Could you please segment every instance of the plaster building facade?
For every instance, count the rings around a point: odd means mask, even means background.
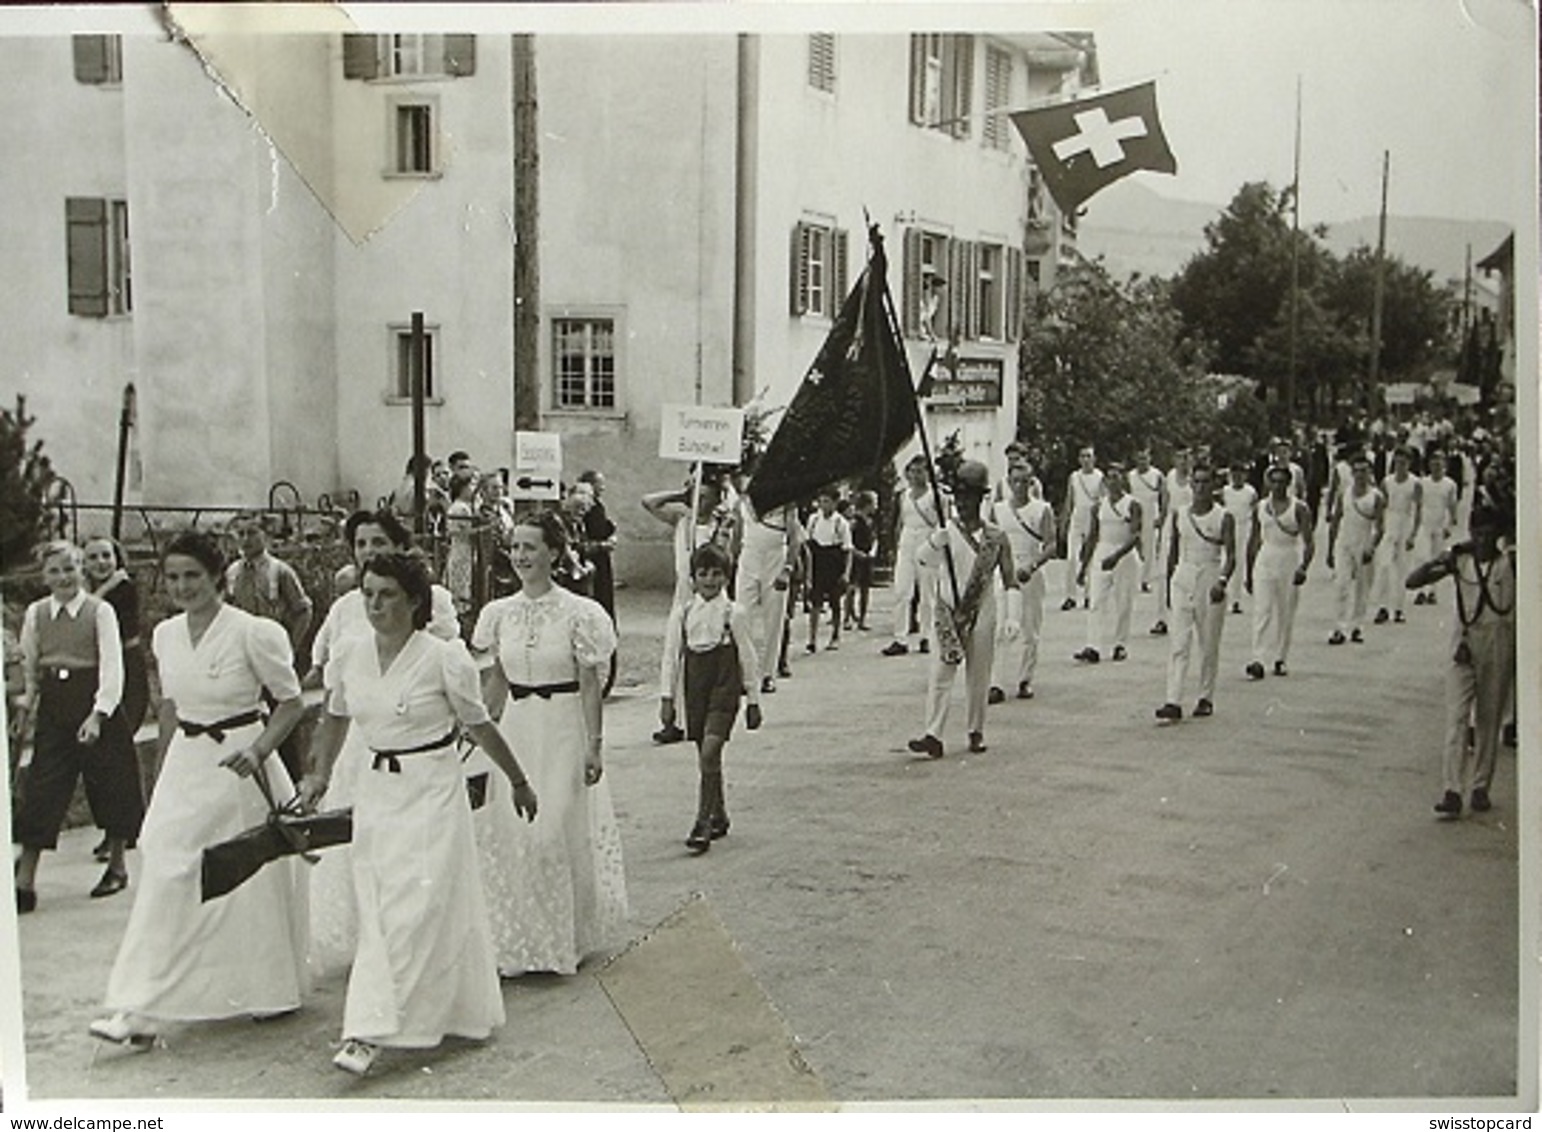
[[[646,581],[667,569],[667,539],[632,501],[686,471],[656,457],[662,405],[787,404],[865,258],[867,217],[886,237],[891,289],[916,378],[934,347],[951,361],[927,410],[934,438],[958,431],[967,451],[993,460],[1016,430],[1018,315],[1028,287],[1049,285],[1074,249],[1074,220],[1056,214],[1005,111],[1097,81],[1092,38],[1060,34],[535,36],[539,154],[516,152],[515,41],[505,35],[250,35],[185,42],[160,34],[0,39],[0,137],[30,160],[0,166],[0,183],[19,220],[0,231],[0,300],[11,340],[0,394],[23,393],[51,459],[84,501],[111,500],[119,402],[129,381],[138,395],[127,496],[145,504],[261,505],[272,482],[292,481],[306,498],[355,488],[370,503],[395,487],[411,447],[405,335],[411,312],[422,311],[430,335],[427,449],[436,456],[461,447],[485,468],[512,462],[516,389],[539,388],[539,428],[563,434],[564,473],[604,469],[622,536],[620,575]],[[516,178],[539,169],[538,380],[515,373],[515,238]]]

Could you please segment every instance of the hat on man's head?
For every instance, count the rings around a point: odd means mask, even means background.
[[[973,491],[983,494],[990,489],[990,471],[984,463],[972,460],[965,460],[959,466],[955,475],[956,489],[961,492]]]

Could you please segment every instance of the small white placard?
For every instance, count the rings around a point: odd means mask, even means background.
[[[553,501],[559,499],[562,473],[561,435],[553,432],[516,431],[514,462],[509,479],[509,497],[516,500],[540,500]]]
[[[743,408],[709,408],[691,405],[666,405],[662,409],[659,456],[664,459],[723,464],[737,464],[741,458],[744,421]]]

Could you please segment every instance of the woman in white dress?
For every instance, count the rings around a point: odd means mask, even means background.
[[[343,1024],[344,1044],[333,1060],[338,1067],[361,1075],[369,1069],[380,1047],[432,1048],[450,1034],[481,1041],[505,1020],[472,830],[471,808],[456,743],[457,725],[470,733],[512,784],[516,812],[533,820],[537,796],[483,707],[475,665],[460,640],[444,641],[426,633],[432,596],[427,572],[415,557],[391,552],[370,558],[362,567],[361,586],[373,634],[348,639],[326,667],[327,711],[313,741],[313,769],[302,782],[301,796],[309,804],[324,796],[333,764],[351,726],[358,728],[374,756],[354,785],[352,863],[359,937],[348,983]]]
[[[310,880],[310,959],[314,975],[321,976],[346,969],[354,954],[357,935],[350,846],[344,845],[323,852]],[[483,877],[492,899],[512,865],[513,828],[518,824],[509,791],[486,754],[477,749],[464,761],[466,773],[487,775],[487,804],[475,811],[474,830]],[[355,588],[335,600],[312,645],[308,685],[320,685],[324,667],[348,639],[372,635],[362,592]],[[358,568],[377,554],[410,551],[411,535],[391,511],[359,511],[350,516],[343,531]],[[351,806],[360,774],[369,768],[370,755],[358,729],[353,729],[335,761],[327,793],[318,806],[324,810]],[[431,585],[430,618],[425,630],[432,636],[451,641],[460,634],[451,594],[441,585]]]
[[[275,797],[289,798],[293,786],[279,759],[268,758],[304,711],[284,628],[222,602],[225,558],[211,537],[187,531],[167,543],[162,572],[171,598],[183,612],[158,624],[151,639],[163,693],[160,711],[160,770],[140,837],[141,881],[108,985],[105,1005],[113,1014],[90,1024],[93,1036],[142,1048],[151,1044],[157,1022],[269,1016],[298,1009],[305,988],[305,880],[294,857],[270,863],[234,891],[207,903],[201,903],[201,851],[263,821],[269,811],[262,792],[246,778],[263,773]],[[278,701],[265,725],[260,710],[264,686]]]
[[[499,967],[505,975],[536,971],[573,974],[584,958],[621,943],[627,930],[628,912],[621,842],[602,762],[602,685],[616,638],[609,618],[598,603],[554,585],[551,571],[565,550],[565,529],[559,517],[549,513],[520,524],[513,533],[511,560],[523,586],[518,593],[485,606],[471,640],[474,653],[484,658],[483,691],[490,710],[501,714],[499,731],[526,752],[525,763],[543,803],[539,817],[528,826],[519,826],[514,868],[503,878],[508,890],[492,914],[513,930],[500,938]]]

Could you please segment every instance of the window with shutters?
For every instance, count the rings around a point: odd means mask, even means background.
[[[390,98],[389,103],[391,152],[387,169],[389,177],[433,177],[439,173],[438,110],[436,101],[430,98],[404,97]]]
[[[1012,56],[996,46],[987,45],[985,57],[986,66],[983,122],[982,127],[983,142],[987,147],[1003,150],[1008,150],[1013,129],[1006,113],[1011,107]]]
[[[466,34],[365,34],[352,33],[343,35],[343,74],[348,79],[384,80],[465,77],[475,73],[476,57],[476,36]]]
[[[834,93],[836,80],[836,37],[830,33],[815,33],[808,36],[809,64],[808,81],[811,88],[828,93]]]
[[[1003,339],[1005,282],[1004,249],[1000,244],[981,243],[977,245],[974,266],[975,307],[977,318],[975,337],[999,341]]]
[[[827,222],[801,220],[793,230],[791,258],[791,312],[794,317],[809,315],[824,318],[835,318],[847,289],[847,232]]]
[[[122,82],[122,36],[114,34],[72,35],[72,49],[75,80],[83,84],[92,85],[117,86]]]
[[[560,410],[591,410],[612,411],[617,408],[616,324],[613,318],[591,317],[561,317],[552,319],[553,408]]]
[[[394,323],[389,326],[391,362],[387,401],[394,404],[411,404],[413,379],[416,364],[411,323]],[[436,358],[439,330],[439,325],[426,324],[424,328],[423,349],[423,385],[425,402],[443,404],[436,371]]]
[[[940,130],[956,138],[970,137],[973,100],[974,36],[958,34],[922,33],[910,36],[910,120],[917,125]]]
[[[127,203],[123,200],[96,198],[66,198],[66,258],[69,313],[90,317],[122,316],[132,312],[132,286]]]
[[[953,336],[954,309],[951,300],[951,237],[937,230],[913,227],[905,230],[903,251],[902,328],[906,336],[927,339],[945,340]]]

